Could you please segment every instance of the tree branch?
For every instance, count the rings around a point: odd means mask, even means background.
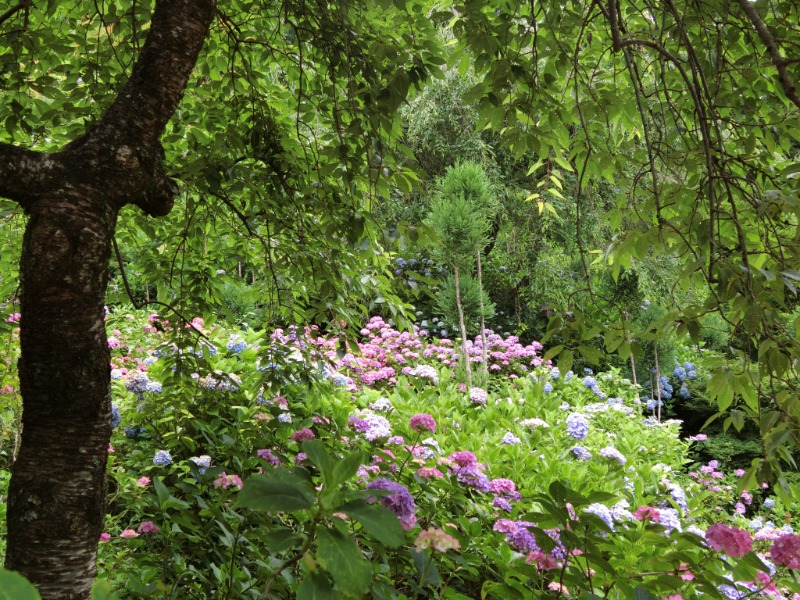
[[[51,159],[47,154],[33,151],[10,144],[0,143],[0,197],[8,198],[20,204],[26,211],[39,193],[50,187],[55,179],[63,177],[63,169],[60,163]]]
[[[9,19],[15,14],[21,10],[28,7],[29,3],[29,0],[23,0],[13,7],[9,9],[4,13],[0,17],[0,25]]]
[[[793,61],[788,61],[781,56],[778,44],[759,14],[754,4],[748,0],[739,0],[739,4],[746,16],[748,17],[765,46],[774,66],[778,72],[779,80],[788,99],[792,101],[800,109],[800,96],[797,91],[796,86],[787,73],[786,66]]]
[[[109,135],[119,140],[117,131],[124,131],[124,141],[142,147],[153,148],[159,144],[159,140],[168,122],[177,108],[206,37],[216,9],[214,0],[158,0],[151,21],[151,27],[140,56],[133,68],[130,78],[95,130],[99,136]]]

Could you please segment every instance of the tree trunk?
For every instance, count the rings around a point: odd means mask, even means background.
[[[24,402],[22,442],[13,470],[8,501],[8,550],[5,565],[32,578],[44,598],[87,598],[96,572],[96,551],[104,514],[105,488],[104,481],[111,422],[109,353],[104,324],[104,303],[111,241],[117,213],[104,204],[90,201],[78,189],[38,203],[33,209],[25,233],[21,263],[21,359],[19,365],[20,386]]]
[[[462,339],[462,353],[464,357],[468,391],[471,392],[472,384],[471,364],[468,349],[468,342],[464,318],[464,314],[461,302],[460,283],[458,264],[454,262],[454,279],[456,295],[456,302]]]
[[[104,300],[111,247],[118,211],[126,204],[134,204],[153,217],[169,214],[178,187],[165,173],[164,152],[158,140],[179,103],[215,12],[214,0],[158,0],[146,42],[125,86],[95,127],[57,153],[47,155],[0,142],[0,195],[17,201],[30,217],[24,236],[21,260],[21,353],[19,373],[23,404],[23,429],[19,453],[12,467],[7,513],[8,539],[5,567],[19,571],[38,587],[43,600],[88,600],[96,569],[96,553],[104,517],[106,460],[111,431],[110,358],[104,323]]]

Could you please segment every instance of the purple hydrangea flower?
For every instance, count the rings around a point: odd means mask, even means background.
[[[415,507],[415,500],[406,487],[401,484],[391,481],[385,478],[379,478],[367,484],[367,489],[374,489],[385,490],[392,493],[379,499],[379,502],[397,515],[404,530],[410,530],[416,524]]]

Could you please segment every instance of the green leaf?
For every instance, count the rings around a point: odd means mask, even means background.
[[[341,485],[353,477],[357,472],[359,467],[367,462],[368,458],[366,454],[362,452],[355,452],[346,456],[341,460],[336,463],[333,469],[332,480],[332,485],[336,486]]]
[[[314,572],[304,579],[297,588],[296,597],[299,600],[329,600],[335,597],[329,580],[321,572]]]
[[[372,568],[369,562],[365,560],[353,539],[346,537],[336,529],[319,529],[317,536],[317,559],[319,563],[333,578],[337,586],[345,595],[358,597],[366,591],[372,579]]]
[[[40,595],[34,586],[25,578],[21,574],[0,568],[0,600],[40,600]]]
[[[416,567],[420,582],[422,586],[429,585],[437,586],[441,584],[442,580],[432,556],[411,549],[411,553]]]
[[[167,488],[160,479],[159,477],[153,477],[153,485],[159,502],[159,506],[163,507],[169,498],[170,494]]]
[[[659,600],[659,598],[651,593],[646,589],[640,585],[634,589],[634,600]]]
[[[268,475],[256,475],[247,480],[237,498],[236,502],[238,506],[266,512],[288,512],[310,508],[313,504],[315,497],[313,488],[309,483],[298,476],[277,468]]]
[[[301,545],[305,539],[304,536],[286,528],[276,528],[270,530],[265,537],[266,544],[270,551],[276,554],[281,554],[286,552]]]
[[[318,439],[304,441],[301,445],[303,450],[308,456],[312,463],[318,467],[325,483],[329,487],[333,487],[337,484],[332,483],[332,478],[334,467],[334,462],[326,451],[323,443]]]
[[[118,600],[120,596],[114,592],[110,582],[102,580],[96,580],[93,585],[91,591],[91,600]]]
[[[354,501],[341,506],[339,510],[358,521],[367,532],[385,545],[393,548],[405,544],[405,533],[396,515],[384,507],[378,504],[367,504],[362,501]]]

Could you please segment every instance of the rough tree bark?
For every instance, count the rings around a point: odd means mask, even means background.
[[[215,13],[214,0],[158,0],[146,43],[126,85],[97,126],[55,154],[45,154],[0,143],[0,194],[19,203],[29,216],[21,256],[21,355],[19,373],[23,404],[23,432],[19,455],[12,469],[7,512],[8,542],[5,566],[30,578],[45,599],[87,599],[96,573],[96,552],[104,517],[106,459],[110,435],[110,360],[104,324],[104,301],[111,244],[120,207],[133,203],[153,217],[169,213],[178,187],[166,175],[160,137],[179,103]]]

